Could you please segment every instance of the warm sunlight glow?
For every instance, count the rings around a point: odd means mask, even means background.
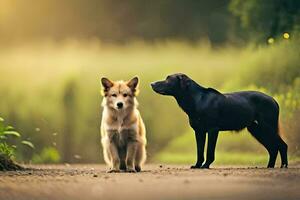
[[[274,41],[274,37],[273,39],[272,37],[268,39],[268,43],[271,44],[273,44],[275,40]]]
[[[13,9],[15,6],[15,1],[13,0],[1,0],[0,3],[0,22],[3,21],[13,13]]]
[[[289,39],[290,38],[290,34],[286,32],[283,34],[283,38],[285,39]]]

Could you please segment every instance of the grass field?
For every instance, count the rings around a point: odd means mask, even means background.
[[[256,141],[248,132],[244,131],[239,133],[233,132],[220,132],[218,141],[216,149],[215,161],[213,165],[234,165],[257,166],[266,166],[268,162],[269,157],[268,153],[263,146]],[[193,165],[196,161],[196,143],[194,133],[190,131],[174,139],[160,152],[152,159],[156,162],[169,163],[177,164],[176,163],[184,164],[188,164]],[[289,153],[289,160],[291,164],[299,163],[300,157],[295,154]],[[281,166],[280,165],[281,160],[278,153],[277,161],[277,165]]]
[[[48,162],[61,162],[67,153],[70,158],[69,162],[101,162],[100,136],[99,132],[101,108],[100,83],[100,77],[105,76],[114,80],[119,79],[129,79],[135,75],[139,76],[141,81],[140,85],[139,106],[147,128],[149,158],[153,161],[176,162],[194,162],[195,149],[194,136],[190,131],[186,117],[172,98],[159,96],[152,91],[149,85],[153,81],[165,78],[169,74],[177,72],[184,72],[204,86],[216,88],[223,92],[247,89],[253,89],[263,91],[275,97],[281,105],[282,134],[290,146],[290,152],[292,156],[299,154],[298,149],[300,128],[297,122],[300,108],[300,69],[299,54],[297,50],[299,41],[285,41],[274,45],[257,47],[258,46],[237,47],[225,46],[218,48],[213,48],[207,43],[189,43],[170,41],[152,43],[136,42],[124,45],[114,45],[104,44],[97,40],[80,41],[76,40],[67,40],[63,42],[48,41],[0,48],[0,115],[10,124],[23,134],[25,138],[34,143],[35,150],[20,148],[17,156],[19,160],[30,161],[34,157],[43,162],[42,156]],[[216,163],[251,163],[258,164],[265,163],[267,155],[262,147],[246,133],[232,134],[225,133],[219,140]],[[55,159],[51,160],[51,155],[55,155]]]

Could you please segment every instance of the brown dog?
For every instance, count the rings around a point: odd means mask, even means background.
[[[106,78],[102,78],[101,81],[103,87],[102,92],[104,97],[102,102],[103,110],[101,126],[101,140],[103,148],[104,160],[110,168],[108,172],[118,172],[121,170],[125,170],[128,172],[139,172],[146,159],[146,133],[144,124],[140,114],[137,108],[138,102],[137,104],[136,96],[138,92],[138,78],[135,77],[129,81],[119,81],[113,82]]]

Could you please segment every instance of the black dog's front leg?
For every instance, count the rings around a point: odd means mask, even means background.
[[[212,130],[214,131],[209,131],[208,134],[208,142],[207,153],[206,160],[205,164],[200,168],[209,168],[210,164],[214,161],[215,157],[215,149],[218,136],[218,130]]]
[[[202,164],[204,161],[204,149],[206,137],[206,133],[203,131],[197,131],[195,132],[197,147],[197,161],[195,165],[193,166],[190,167],[192,168],[201,168]]]

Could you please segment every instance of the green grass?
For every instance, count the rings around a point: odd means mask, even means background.
[[[218,142],[216,149],[215,160],[214,165],[238,165],[259,166],[263,166],[267,165],[268,159],[269,157],[267,152],[250,134],[245,131],[239,133],[231,132],[220,132]],[[188,132],[174,139],[160,152],[155,156],[152,161],[157,162],[179,164],[194,164],[196,161],[196,143],[194,138],[194,134],[192,131],[188,131]],[[291,163],[300,162],[300,156],[291,155],[289,159]],[[280,165],[280,157],[278,153],[277,165]]]
[[[242,152],[223,152],[217,151],[216,154],[216,158],[214,164],[215,165],[266,165],[268,160],[268,158],[267,153],[263,154],[248,153]],[[194,164],[196,161],[196,152],[182,153],[172,153],[164,152],[159,154],[158,154],[156,158],[156,162],[168,163],[177,164]]]
[[[18,149],[21,158],[25,160],[31,160],[35,154],[42,152],[45,147],[52,147],[58,151],[61,156],[66,154],[65,142],[70,140],[70,157],[78,155],[82,158],[79,162],[100,162],[102,159],[99,129],[101,113],[100,78],[105,76],[114,80],[119,79],[129,79],[136,75],[140,76],[140,94],[138,98],[140,110],[147,129],[148,149],[149,155],[153,155],[153,160],[162,157],[172,162],[175,155],[183,151],[187,155],[195,155],[194,135],[190,130],[187,117],[180,109],[173,98],[156,95],[149,86],[152,81],[163,79],[169,74],[177,72],[183,72],[205,87],[213,87],[223,92],[251,89],[263,91],[275,97],[278,101],[281,107],[282,134],[289,145],[290,152],[299,152],[298,147],[300,140],[298,120],[300,116],[300,81],[299,40],[294,40],[279,42],[273,45],[257,47],[252,46],[242,47],[225,46],[215,49],[206,44],[197,43],[191,44],[175,41],[170,41],[150,43],[134,42],[123,45],[109,45],[93,40],[89,41],[71,40],[59,42],[51,41],[33,43],[0,48],[0,113],[9,123],[13,123],[25,138],[29,138],[36,146],[35,153],[25,148]],[[265,150],[246,132],[240,133],[221,133],[217,147],[217,152],[241,152],[265,155]],[[75,92],[70,102],[64,98],[70,91]],[[68,138],[66,127],[72,130],[72,137]],[[259,157],[253,161],[258,163],[263,159]],[[168,159],[161,155],[170,155]],[[174,158],[174,162],[180,160]]]
[[[257,166],[266,166],[268,162],[268,152],[260,153],[238,152],[226,152],[216,151],[216,157],[214,162],[213,165],[234,165]],[[171,153],[169,152],[162,152],[155,156],[155,158],[154,162],[157,163],[183,164],[187,164],[191,165],[195,164],[196,160],[196,152]],[[290,164],[300,163],[300,157],[298,156],[290,156],[289,159]],[[278,155],[276,165],[279,166],[280,164],[280,157],[278,153]]]

